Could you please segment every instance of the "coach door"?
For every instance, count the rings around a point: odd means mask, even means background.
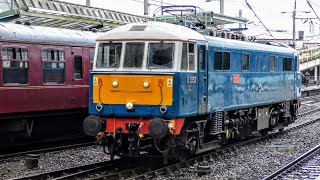
[[[82,48],[72,48],[72,57],[73,75],[73,84],[76,85],[84,85],[83,70],[83,59]]]
[[[207,92],[207,54],[206,45],[198,45],[198,87],[198,114],[205,114],[207,111],[207,105],[208,101]]]

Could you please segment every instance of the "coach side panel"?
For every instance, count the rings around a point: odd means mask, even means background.
[[[66,46],[54,46],[30,44],[10,43],[1,43],[0,60],[0,97],[1,101],[0,106],[0,114],[23,112],[29,112],[55,110],[59,110],[79,108],[83,108],[88,106],[88,69],[90,65],[89,57],[82,57],[82,67],[81,65],[83,76],[78,81],[83,83],[78,84],[74,84],[74,70],[71,70],[77,66],[75,66],[71,50],[71,48]],[[90,53],[86,52],[82,54],[86,56]],[[15,47],[15,51],[11,49]]]

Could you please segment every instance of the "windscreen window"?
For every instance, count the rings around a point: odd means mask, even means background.
[[[143,61],[144,49],[144,43],[126,43],[125,50],[124,62],[123,67],[126,68],[142,68]]]
[[[174,44],[172,43],[150,43],[149,46],[148,51],[148,55],[147,68],[150,69],[172,69],[173,67],[173,62]]]
[[[101,43],[103,44],[99,44],[98,51],[98,53],[96,65],[97,68],[119,68],[121,53],[122,48],[122,44],[120,43]]]

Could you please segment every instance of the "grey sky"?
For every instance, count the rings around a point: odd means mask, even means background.
[[[294,0],[248,0],[249,4],[253,7],[255,11],[266,26],[272,30],[287,30],[287,33],[278,33],[272,32],[272,34],[278,38],[292,37],[292,13],[294,4]],[[245,3],[245,0],[225,0],[225,14],[231,16],[238,16],[240,8],[243,10],[243,17],[248,19],[253,22],[247,26],[252,30],[248,33],[252,35],[257,35],[267,33],[258,20],[249,9]],[[91,0],[91,6],[98,7],[134,14],[143,15],[143,0]],[[194,5],[198,6],[206,11],[213,11],[219,14],[219,1],[205,2],[205,0],[163,0],[163,5],[169,5],[165,3],[177,5]],[[305,0],[297,0],[297,11],[311,11],[309,14],[297,12],[297,18],[316,17]],[[310,35],[310,21],[303,24],[304,20],[296,20],[296,31],[304,30],[306,35]],[[150,15],[152,15],[154,11],[161,4],[161,0],[150,0],[151,5],[150,8]],[[316,4],[312,4],[314,8],[320,17],[320,2],[315,0],[309,0]],[[319,34],[319,20],[313,20],[315,34]],[[86,0],[60,0],[80,4],[85,4]],[[291,12],[290,13],[282,14],[283,11]],[[268,35],[262,35],[262,37],[268,37]]]

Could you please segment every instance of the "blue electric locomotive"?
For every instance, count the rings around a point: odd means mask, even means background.
[[[108,147],[108,153],[112,155],[120,155],[138,156],[142,154],[162,154],[165,160],[169,157],[176,157],[182,159],[188,155],[213,149],[219,147],[229,139],[243,138],[255,131],[259,131],[264,134],[271,130],[277,129],[281,130],[296,119],[301,89],[301,79],[298,69],[298,52],[291,48],[275,46],[204,36],[193,30],[182,26],[157,22],[129,24],[110,31],[98,38],[93,69],[90,74],[90,116],[86,118],[83,125],[85,132],[89,135],[96,136],[101,145]]]

